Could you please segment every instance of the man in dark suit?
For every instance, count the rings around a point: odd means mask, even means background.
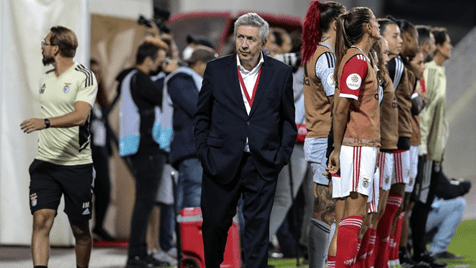
[[[235,214],[238,200],[243,197],[243,212],[245,220],[244,247],[244,258],[247,268],[266,267],[267,261],[269,226],[269,218],[273,202],[278,173],[289,160],[292,152],[297,132],[295,122],[291,67],[264,55],[262,51],[269,33],[269,24],[254,12],[240,16],[235,23],[234,33],[237,53],[211,61],[207,65],[194,119],[194,128],[195,142],[203,170],[201,209],[203,214],[203,235],[206,266],[210,268],[218,268],[222,262],[229,227]]]

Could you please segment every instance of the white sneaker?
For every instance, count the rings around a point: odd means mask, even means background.
[[[175,247],[171,248],[166,252],[169,256],[170,256],[176,259],[177,259],[177,248]]]
[[[169,266],[176,266],[177,264],[177,260],[165,252],[159,250],[154,248],[150,251],[150,255],[155,259],[162,262],[166,262],[170,264]]]

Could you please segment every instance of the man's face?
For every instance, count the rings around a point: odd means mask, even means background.
[[[276,39],[274,35],[275,34],[270,33],[268,37],[268,40],[266,44],[265,48],[269,50],[270,56],[273,56],[277,54],[278,47],[276,43]]]
[[[51,37],[51,31],[45,38],[43,42],[42,43],[42,54],[43,58],[42,61],[45,67],[46,66],[50,64],[53,64],[55,61],[53,49],[56,46],[51,45],[50,41]]]
[[[159,71],[158,70],[159,66],[163,66],[162,65],[166,57],[166,51],[162,49],[160,49],[159,48],[157,57],[153,63],[153,65],[150,71],[153,72]]]
[[[282,50],[283,53],[289,53],[292,49],[292,41],[290,35],[286,33],[282,35],[283,39]]]
[[[422,76],[423,78],[423,74],[425,67],[425,65],[423,59],[423,54],[420,52],[418,52],[415,57],[414,57],[410,63],[410,69],[415,75],[418,80],[421,80]]]
[[[266,42],[265,40],[261,40],[259,36],[259,28],[252,26],[240,25],[242,26],[238,26],[236,33],[236,41],[235,39],[236,48],[241,64],[252,64],[258,61],[260,53],[262,50]]]
[[[394,56],[399,54],[402,48],[403,42],[402,37],[401,39],[400,31],[399,27],[395,24],[390,24],[386,26],[386,29],[383,36],[385,40],[387,40],[389,48],[390,55]]]

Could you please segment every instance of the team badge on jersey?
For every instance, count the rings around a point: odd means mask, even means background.
[[[356,90],[360,88],[362,80],[362,78],[357,73],[353,73],[348,76],[346,80],[347,87],[352,90]]]
[[[43,94],[46,88],[46,86],[47,85],[43,84],[40,89],[39,93],[42,94]]]
[[[362,184],[364,188],[368,188],[370,180],[364,177],[363,178],[363,183]]]
[[[69,92],[70,91],[70,87],[71,83],[65,83],[65,86],[63,87],[63,91],[65,94]]]
[[[37,205],[37,195],[38,194],[34,193],[30,195],[31,205],[33,207]]]

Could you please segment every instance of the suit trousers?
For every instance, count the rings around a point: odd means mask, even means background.
[[[232,224],[233,218],[237,211],[237,203],[241,196],[243,199],[243,213],[245,221],[245,225],[242,246],[244,253],[244,260],[247,268],[251,268],[266,267],[268,259],[268,250],[270,215],[273,203],[277,180],[268,181],[263,179],[259,174],[255,166],[254,161],[249,153],[244,153],[238,170],[233,179],[230,183],[224,184],[209,177],[204,172],[202,183],[202,194],[201,205],[203,217],[203,224],[202,226],[206,267],[211,268],[219,268],[222,262],[226,243],[228,230]]]

